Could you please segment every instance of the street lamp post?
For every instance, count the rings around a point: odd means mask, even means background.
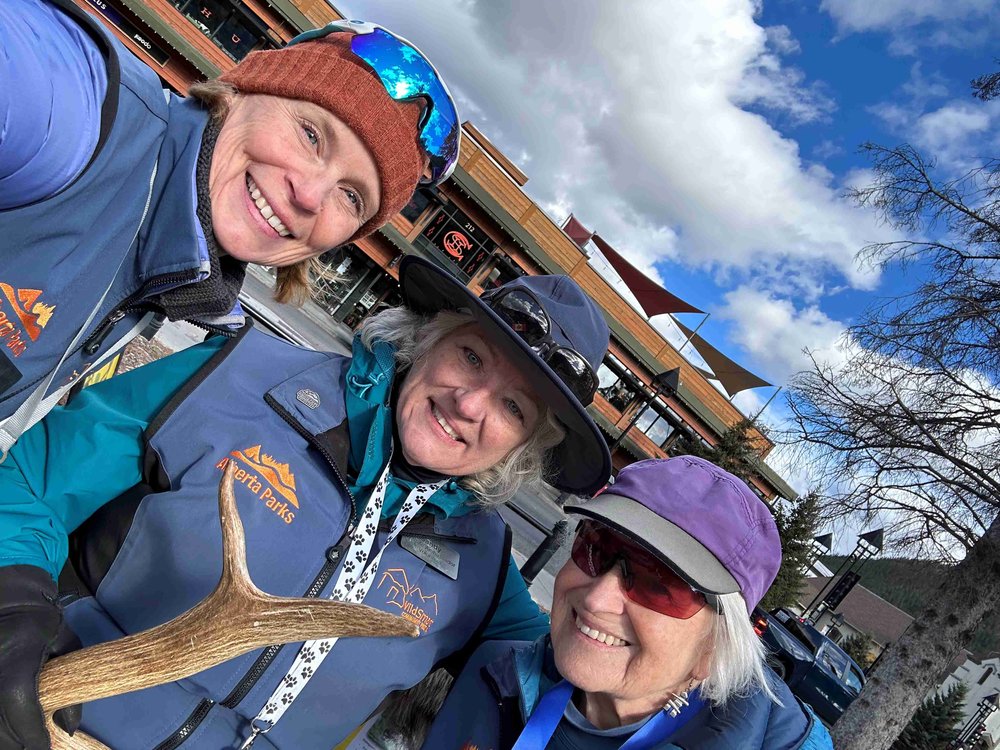
[[[662,372],[653,377],[652,383],[654,387],[652,398],[647,399],[627,425],[610,445],[608,450],[612,453],[618,448],[631,428],[635,425],[652,403],[661,395],[671,395],[679,389],[680,368],[675,368],[671,370]]]
[[[860,535],[855,550],[844,561],[834,574],[809,603],[802,616],[809,619],[816,623],[826,609],[835,609],[846,596],[860,578],[860,571],[866,562],[881,551],[884,539],[884,530],[880,528]]]
[[[948,745],[949,750],[970,750],[975,747],[985,732],[985,722],[990,715],[997,710],[1000,703],[1000,694],[995,693],[979,701],[976,711],[965,724],[960,732]]]

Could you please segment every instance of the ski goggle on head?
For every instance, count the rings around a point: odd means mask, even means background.
[[[324,27],[301,34],[290,41],[288,46],[318,39],[332,33],[345,32],[353,35],[350,43],[352,52],[367,64],[380,80],[391,98],[402,102],[420,99],[425,103],[422,116],[418,126],[420,143],[429,160],[430,177],[421,179],[422,184],[438,185],[451,175],[458,161],[460,136],[460,122],[454,100],[436,69],[414,45],[376,24],[353,20],[331,22]]]

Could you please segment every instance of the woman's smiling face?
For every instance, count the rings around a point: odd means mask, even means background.
[[[615,704],[623,714],[642,715],[661,707],[671,692],[682,692],[693,677],[701,681],[707,674],[714,611],[707,606],[688,619],[677,619],[641,606],[625,596],[620,565],[616,565],[602,576],[590,577],[570,559],[555,577],[551,619],[551,635],[557,667],[565,678],[586,693],[601,696]]]
[[[236,95],[218,137],[212,157],[209,185],[214,233],[225,252],[240,260],[275,266],[287,266],[318,255],[347,241],[379,208],[380,182],[374,158],[354,131],[332,113],[311,102],[266,95]]]
[[[489,339],[477,322],[458,327],[439,341],[407,374],[400,388],[395,417],[403,453],[410,463],[442,474],[458,477],[472,475],[495,465],[529,438],[538,422],[540,411],[537,397],[527,380]]]

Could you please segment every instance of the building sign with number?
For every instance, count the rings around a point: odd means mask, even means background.
[[[423,236],[433,244],[450,261],[470,277],[476,273],[486,259],[498,246],[491,238],[460,210],[452,206],[445,206],[431,220],[423,232]]]

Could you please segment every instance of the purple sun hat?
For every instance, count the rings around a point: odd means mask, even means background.
[[[706,460],[691,455],[641,461],[623,468],[614,483],[605,492],[583,505],[567,506],[566,511],[594,518],[634,540],[661,559],[694,588],[710,594],[740,593],[750,613],[774,581],[781,563],[781,545],[775,521],[769,508],[743,481]]]

